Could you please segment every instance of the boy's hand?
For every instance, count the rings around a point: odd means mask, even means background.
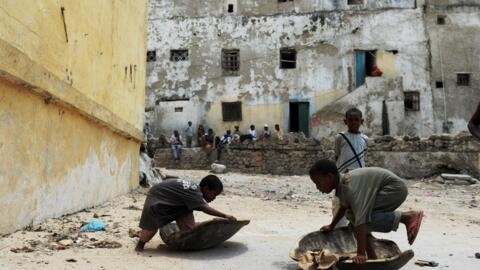
[[[366,262],[367,258],[365,255],[359,255],[357,254],[356,256],[352,258],[352,261],[357,264],[362,264]]]
[[[328,225],[321,227],[320,231],[325,233],[329,232],[333,230],[333,226],[329,225]]]
[[[227,215],[224,217],[230,221],[236,221],[237,220],[234,216],[228,215]]]

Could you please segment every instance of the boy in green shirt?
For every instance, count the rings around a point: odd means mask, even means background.
[[[373,167],[359,168],[344,174],[340,174],[334,162],[327,160],[320,160],[315,163],[310,170],[310,177],[320,192],[329,193],[335,190],[335,195],[340,201],[340,208],[330,224],[322,227],[320,231],[327,232],[333,230],[338,221],[345,215],[354,227],[355,235],[357,242],[357,254],[352,260],[356,263],[365,263],[367,259],[377,259],[371,243],[368,238],[369,232],[388,232],[397,230],[399,223],[406,225],[409,244],[413,244],[418,232],[423,216],[423,211],[415,211],[401,212],[396,210],[405,200],[408,193],[407,187],[404,181],[396,175],[385,169]]]

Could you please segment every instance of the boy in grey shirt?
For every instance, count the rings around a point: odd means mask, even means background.
[[[310,170],[310,177],[320,192],[329,193],[335,190],[335,196],[339,198],[341,207],[332,220],[330,224],[322,227],[320,231],[327,232],[332,230],[340,219],[346,215],[353,225],[357,242],[357,255],[351,259],[356,263],[365,263],[367,258],[372,260],[377,258],[371,242],[368,238],[369,232],[385,232],[396,231],[400,223],[405,224],[409,244],[413,244],[419,230],[423,216],[423,211],[411,211],[401,212],[396,210],[405,200],[408,194],[408,190],[404,181],[393,173],[385,169],[375,167],[354,169],[346,174],[340,174],[334,162],[327,160],[320,160],[315,163]]]
[[[209,206],[208,203],[214,200],[223,190],[223,185],[216,175],[208,175],[201,180],[200,185],[195,184],[187,180],[180,179],[168,180],[162,182],[154,186],[149,190],[142,213],[139,226],[141,230],[139,234],[139,241],[135,249],[137,251],[143,251],[145,245],[156,233],[159,228],[175,220],[180,230],[185,231],[195,228],[195,222],[193,214],[193,210],[197,210],[202,211],[207,214],[227,219],[233,221],[237,219],[233,216],[225,214]]]

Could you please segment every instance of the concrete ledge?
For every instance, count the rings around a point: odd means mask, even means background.
[[[0,77],[31,90],[39,94],[44,97],[45,103],[54,103],[72,109],[88,119],[98,123],[109,128],[114,132],[128,139],[133,139],[139,141],[143,141],[144,137],[142,131],[123,119],[119,117],[102,105],[89,98],[78,90],[65,82],[39,64],[30,59],[26,54],[14,47],[4,40],[0,38],[0,70]],[[56,87],[48,87],[54,85]]]

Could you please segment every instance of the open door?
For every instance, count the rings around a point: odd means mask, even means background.
[[[289,127],[290,125],[289,131],[292,132],[303,132],[308,138],[309,134],[309,103],[307,102],[291,102],[290,105],[290,112]]]
[[[379,76],[382,74],[377,75],[373,74],[376,63],[376,50],[368,51],[363,51],[359,50],[355,52],[355,78],[356,76],[355,85],[356,89],[364,84],[365,84],[365,78],[368,76]]]

